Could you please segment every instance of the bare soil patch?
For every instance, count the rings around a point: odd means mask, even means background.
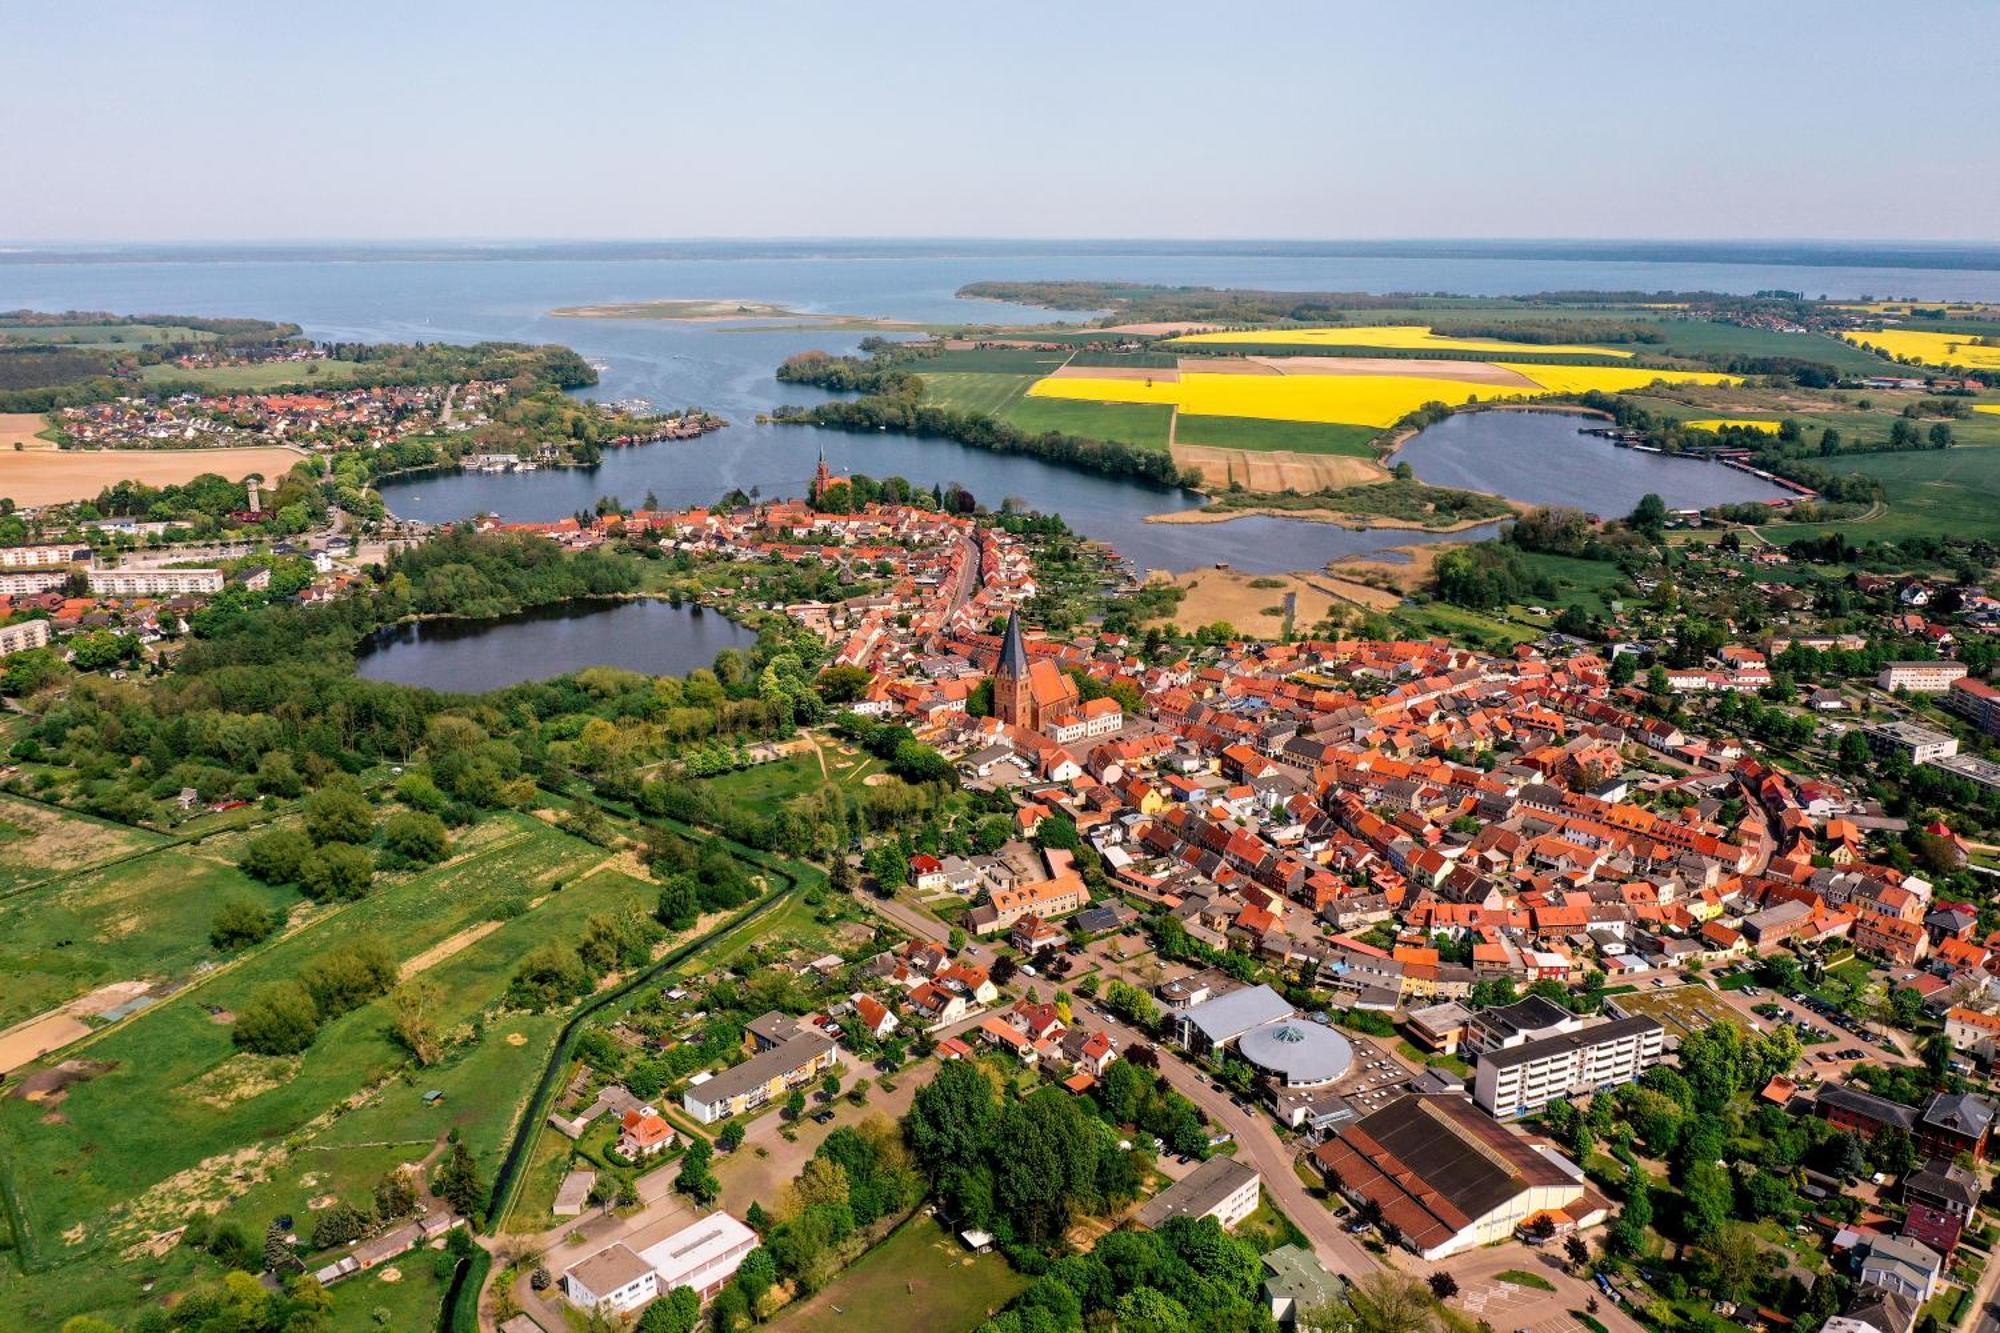
[[[35,1102],[45,1102],[58,1099],[70,1088],[90,1081],[116,1068],[114,1063],[85,1060],[70,1060],[28,1076],[13,1091],[12,1096]]]
[[[0,450],[52,450],[56,447],[53,441],[40,437],[39,433],[47,428],[48,423],[42,415],[33,413],[0,413]]]
[[[1491,363],[1455,360],[1364,357],[1293,356],[1250,358],[1281,374],[1334,376],[1379,375],[1428,378],[1497,386],[1536,388],[1535,383],[1523,374]]]
[[[1234,357],[1181,357],[1179,361],[1179,369],[1186,373],[1275,375],[1284,373],[1263,359]]]
[[[60,1010],[25,1021],[0,1034],[0,1077],[87,1035],[92,1029],[66,1010]]]
[[[1309,454],[1290,451],[1253,451],[1213,446],[1173,444],[1170,451],[1176,464],[1199,468],[1208,484],[1220,490],[1235,482],[1250,490],[1275,493],[1290,490],[1308,493],[1387,480],[1389,473],[1372,460],[1341,455]]]
[[[404,962],[400,971],[400,978],[406,980],[448,959],[501,927],[505,923],[496,919],[476,923],[457,932],[416,956]]]
[[[1361,610],[1384,610],[1401,601],[1397,594],[1323,574],[1251,575],[1236,571],[1197,570],[1175,575],[1170,581],[1186,590],[1183,599],[1170,617],[1162,617],[1157,623],[1173,621],[1189,628],[1224,621],[1247,635],[1275,639],[1283,630],[1282,606],[1288,593],[1297,595],[1295,629],[1302,631],[1326,617]],[[1253,582],[1280,582],[1280,587],[1254,587]]]
[[[102,489],[126,479],[157,487],[184,483],[204,473],[216,473],[235,481],[253,473],[272,478],[280,477],[307,455],[301,451],[280,445],[181,450],[0,450],[0,494],[23,506],[39,506],[94,498]]]
[[[1171,368],[1126,366],[1081,366],[1067,363],[1051,372],[1050,378],[1099,379],[1121,381],[1155,381],[1165,383],[1179,383],[1179,371]]]

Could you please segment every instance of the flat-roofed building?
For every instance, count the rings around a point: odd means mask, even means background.
[[[1313,1159],[1332,1187],[1357,1204],[1374,1204],[1392,1235],[1428,1262],[1511,1238],[1517,1228],[1545,1216],[1562,1232],[1602,1222],[1608,1204],[1588,1189],[1582,1172],[1549,1145],[1528,1141],[1455,1095],[1421,1096],[1410,1093],[1344,1129],[1314,1150]]]
[[[728,1213],[719,1211],[703,1217],[638,1253],[640,1258],[654,1269],[659,1292],[665,1294],[680,1286],[690,1287],[706,1302],[724,1287],[747,1255],[761,1243],[756,1232]]]
[[[45,646],[50,642],[49,624],[46,620],[34,619],[0,627],[0,657]]]
[[[1877,676],[1877,687],[1886,691],[1900,689],[1912,693],[1941,693],[1950,689],[1954,682],[1967,674],[1968,670],[1964,663],[1940,660],[1891,662],[1884,664]]]
[[[104,596],[163,596],[218,592],[224,587],[225,575],[221,569],[106,569],[93,567],[86,571],[89,589],[94,594]]]
[[[1184,1048],[1198,1054],[1227,1046],[1254,1028],[1294,1016],[1293,1006],[1267,984],[1236,990],[1188,1007],[1176,1016],[1177,1037]]]
[[[1914,764],[1927,763],[1956,755],[1958,748],[1958,739],[1950,734],[1913,722],[1897,721],[1863,728],[1872,750],[1884,754],[1900,751]]]
[[[1204,1162],[1181,1181],[1174,1183],[1149,1200],[1140,1210],[1136,1219],[1140,1225],[1155,1230],[1173,1217],[1214,1218],[1227,1230],[1233,1228],[1258,1207],[1261,1176],[1253,1169],[1227,1156],[1215,1156]]]
[[[1536,1110],[1552,1101],[1634,1081],[1648,1068],[1660,1062],[1666,1050],[1663,1025],[1648,1017],[1636,1016],[1603,1022],[1546,1038],[1480,1052],[1473,1080],[1474,1097],[1480,1107],[1501,1120]]]

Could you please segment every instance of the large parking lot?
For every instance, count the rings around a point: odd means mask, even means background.
[[[1344,1032],[1354,1051],[1354,1064],[1347,1075],[1333,1085],[1333,1091],[1351,1104],[1359,1116],[1365,1116],[1394,1100],[1413,1076],[1412,1071],[1376,1040],[1350,1032]]]

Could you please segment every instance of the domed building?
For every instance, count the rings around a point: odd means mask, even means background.
[[[1243,1034],[1236,1044],[1239,1054],[1260,1071],[1271,1076],[1280,1088],[1310,1088],[1328,1086],[1344,1076],[1353,1065],[1353,1049],[1345,1037],[1327,1026],[1292,1016],[1260,1025]]]

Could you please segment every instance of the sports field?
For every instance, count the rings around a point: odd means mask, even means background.
[[[1841,336],[1855,345],[1871,345],[1899,359],[1913,359],[1925,365],[1963,367],[1973,369],[2000,369],[2000,341],[1985,345],[1974,335],[1899,329],[1847,332]],[[2000,335],[1985,335],[1989,338],[2000,338]]]

